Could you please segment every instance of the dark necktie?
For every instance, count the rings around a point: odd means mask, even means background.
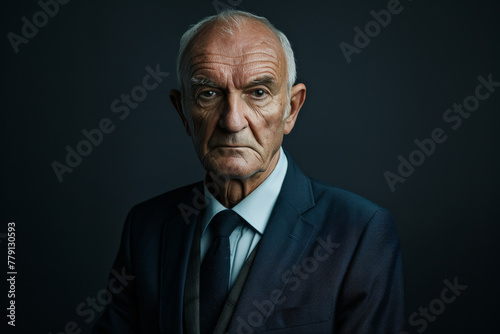
[[[211,246],[206,254],[200,269],[200,330],[201,334],[212,334],[227,298],[229,289],[230,259],[230,250],[229,237],[232,232],[243,220],[238,214],[231,210],[223,210],[215,215],[209,225],[213,232],[214,238]]]

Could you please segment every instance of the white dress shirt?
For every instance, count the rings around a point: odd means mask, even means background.
[[[287,170],[288,162],[281,146],[279,152],[279,159],[274,169],[268,177],[253,191],[232,209],[244,219],[248,224],[236,227],[229,238],[230,246],[230,270],[229,289],[233,286],[240,271],[246,259],[251,253],[259,241],[266,227],[273,208],[280,192],[281,188]],[[200,250],[200,261],[202,262],[213,241],[213,236],[209,224],[213,217],[219,212],[227,208],[220,203],[207,189],[205,184],[204,189],[204,193],[207,205],[202,218],[202,232]]]

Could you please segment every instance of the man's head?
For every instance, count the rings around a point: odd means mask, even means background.
[[[253,177],[261,172],[268,175],[277,162],[277,154],[284,135],[289,133],[294,125],[299,111],[305,99],[305,86],[301,84],[293,86],[295,79],[295,64],[290,44],[284,35],[273,27],[266,19],[238,11],[227,11],[217,15],[204,19],[187,31],[182,38],[178,62],[178,74],[181,91],[171,90],[171,99],[179,114],[188,133],[192,138],[197,153],[204,167],[208,171],[234,179],[244,179]]]

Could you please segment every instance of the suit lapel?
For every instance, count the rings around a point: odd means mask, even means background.
[[[200,211],[195,208],[200,206],[195,201],[195,191],[191,191],[183,198],[179,202],[180,209],[178,215],[166,221],[163,227],[162,236],[162,251],[160,263],[160,280],[161,284],[160,291],[160,328],[162,333],[183,333],[183,301],[187,268],[190,254],[191,246]],[[193,187],[203,192],[203,184],[201,181]],[[180,211],[184,210],[183,215]]]
[[[265,320],[264,314],[261,325],[257,325],[259,318],[251,318],[255,311],[259,312],[255,304],[274,300],[273,291],[283,291],[284,286],[292,271],[299,263],[304,252],[310,245],[313,240],[315,225],[307,221],[302,217],[302,213],[314,206],[314,202],[311,184],[309,180],[298,168],[287,154],[288,162],[288,168],[281,190],[265,231],[262,237],[257,254],[237,305],[229,327],[229,333],[236,333],[243,322],[249,323],[255,333]]]

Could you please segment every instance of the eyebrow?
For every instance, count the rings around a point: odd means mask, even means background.
[[[265,75],[260,77],[259,77],[249,82],[244,88],[246,89],[261,85],[266,86],[271,90],[271,92],[275,93],[277,92],[279,88],[279,84],[276,78],[270,75]]]
[[[206,86],[215,88],[219,88],[218,87],[214,82],[209,79],[205,78],[200,78],[195,77],[191,78],[191,87],[192,89],[196,88],[200,86]]]
[[[257,78],[251,81],[247,86],[262,85],[275,85],[276,83],[276,79],[273,77],[269,75],[265,75],[265,76]]]

